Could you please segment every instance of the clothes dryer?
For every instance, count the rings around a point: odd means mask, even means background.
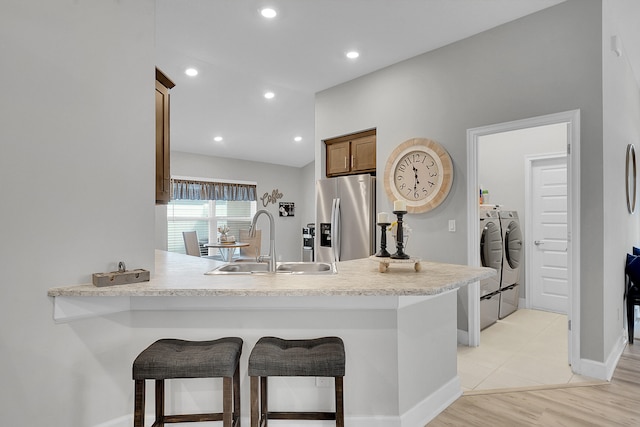
[[[519,287],[520,271],[523,261],[523,236],[519,221],[518,215],[516,211],[499,211],[502,232],[503,256],[500,292],[500,303],[499,318],[502,319],[517,310],[519,297]]]
[[[494,210],[481,209],[480,214],[480,257],[482,266],[492,268],[496,270],[496,276],[480,281],[480,324],[482,330],[497,321],[499,314],[499,303],[500,297],[499,293],[503,258],[503,250],[501,225],[498,211]]]

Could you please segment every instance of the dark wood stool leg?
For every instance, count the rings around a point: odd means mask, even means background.
[[[259,397],[259,377],[252,376],[250,379],[250,394],[251,416],[251,427],[258,427],[260,419]]]
[[[241,424],[240,417],[241,410],[240,395],[240,374],[239,363],[234,373],[233,382],[233,409],[234,427],[240,427],[240,422]]]
[[[335,377],[335,397],[336,403],[335,401],[336,407],[336,427],[344,427],[344,410],[343,387],[343,377]]]
[[[224,377],[223,380],[223,427],[232,427],[233,419],[233,403],[232,405],[233,397],[233,377]]]
[[[145,380],[135,380],[135,384],[134,389],[135,389],[134,398],[134,427],[144,427],[145,409]]]
[[[164,380],[155,380],[155,400],[156,420],[153,426],[164,427],[164,404],[165,400],[164,385]]]
[[[634,338],[635,306],[630,296],[627,294],[627,313],[628,333],[629,343],[633,345]]]
[[[261,407],[260,412],[262,421],[260,427],[268,427],[268,402],[267,385],[267,381],[268,377],[260,377],[260,402],[261,400],[260,407]]]

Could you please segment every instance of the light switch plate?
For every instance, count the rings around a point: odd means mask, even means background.
[[[456,221],[452,219],[448,221],[448,231],[451,232],[455,232],[456,230]]]

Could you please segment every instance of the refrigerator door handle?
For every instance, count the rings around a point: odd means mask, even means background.
[[[333,202],[332,213],[332,223],[331,227],[332,231],[332,243],[333,261],[338,262],[340,259],[341,254],[340,247],[341,249],[340,209],[340,199],[336,198]]]
[[[332,199],[332,203],[330,221],[330,231],[331,243],[330,248],[331,246],[330,252],[331,262],[334,262],[336,257],[335,252],[335,245],[336,241],[334,240],[335,234],[335,224],[336,202],[336,198]]]

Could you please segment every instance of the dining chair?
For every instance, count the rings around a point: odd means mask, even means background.
[[[625,292],[627,318],[628,338],[628,342],[632,345],[634,342],[635,310],[635,306],[640,305],[640,248],[633,247],[633,254],[627,254],[625,272],[626,277]]]
[[[240,247],[238,256],[233,259],[234,262],[251,261],[256,262],[257,258],[260,254],[261,242],[261,230],[256,230],[255,237],[250,237],[250,233],[248,229],[239,229],[239,241],[243,243],[249,243],[250,246]]]
[[[200,249],[200,245],[196,231],[186,231],[182,233],[185,246],[185,251],[187,255],[195,256],[210,259],[221,260],[221,256],[202,256]]]
[[[197,231],[185,231],[181,234],[183,234],[183,238],[185,247],[185,251],[187,255],[195,256],[200,257],[201,255],[200,248],[198,240]]]

